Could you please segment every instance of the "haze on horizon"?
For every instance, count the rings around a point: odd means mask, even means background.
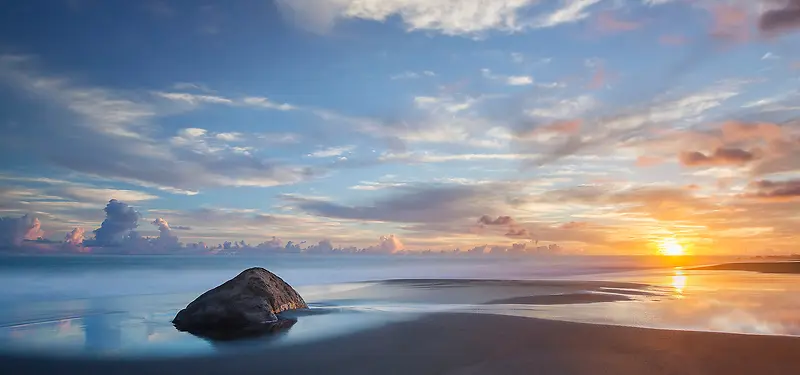
[[[800,222],[800,10],[799,0],[493,0],[349,0],[139,1],[66,0],[5,2],[0,24],[0,247],[39,237],[77,246],[85,241],[117,241],[135,231],[151,243],[170,248],[179,242],[212,244],[244,240],[253,245],[275,240],[386,251],[514,248],[514,244],[552,245],[589,254],[785,254],[797,252]]]

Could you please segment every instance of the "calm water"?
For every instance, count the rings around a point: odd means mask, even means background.
[[[72,356],[207,355],[227,350],[248,350],[270,345],[288,345],[343,334],[437,311],[460,311],[675,329],[688,329],[744,333],[800,335],[800,278],[794,275],[770,275],[750,273],[675,270],[674,265],[659,257],[560,257],[544,258],[408,256],[403,257],[278,255],[258,258],[230,257],[110,256],[0,257],[0,280],[6,287],[0,290],[0,348],[7,351]],[[175,313],[198,295],[252,266],[262,266],[276,273],[296,287],[313,308],[298,319],[298,323],[282,335],[234,343],[213,343],[175,330],[169,322]],[[456,278],[524,280],[602,280],[641,283],[635,290],[605,290],[594,287],[583,292],[628,294],[632,301],[563,306],[484,305],[475,301],[485,300],[486,289],[462,290],[463,300],[448,300],[401,285],[386,287],[376,281],[401,278]],[[730,259],[690,259],[691,264],[719,263]],[[527,294],[558,294],[564,291],[546,289],[530,290]]]

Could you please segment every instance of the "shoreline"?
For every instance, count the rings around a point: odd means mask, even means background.
[[[790,274],[800,274],[800,261],[788,260],[786,261],[749,262],[744,262],[726,263],[714,265],[689,268],[687,270],[712,271],[743,271],[765,273]]]
[[[545,320],[510,316],[462,313],[435,313],[412,321],[392,323],[384,326],[324,340],[288,346],[266,347],[232,354],[228,351],[201,357],[98,359],[71,359],[0,355],[0,368],[14,374],[90,373],[103,374],[233,374],[242,375],[272,373],[380,374],[565,374],[588,374],[609,373],[625,375],[654,374],[788,374],[800,367],[800,337],[754,335],[654,329]]]

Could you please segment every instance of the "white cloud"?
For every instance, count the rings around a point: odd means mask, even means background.
[[[529,76],[511,76],[507,77],[507,84],[514,86],[531,85],[533,84],[533,79]]]
[[[323,158],[340,156],[353,150],[356,146],[342,146],[338,147],[332,147],[316,151],[307,155],[310,157],[319,158]]]
[[[111,199],[116,199],[125,202],[137,202],[157,199],[160,197],[153,195],[138,191],[120,189],[102,188],[87,187],[83,186],[79,187],[76,186],[63,189],[63,194],[75,198],[80,201],[87,202],[105,203]]]
[[[411,71],[406,71],[402,73],[394,75],[389,78],[392,80],[416,79],[424,76],[428,77],[432,77],[436,76],[435,72],[429,70],[425,70],[419,73]]]
[[[545,28],[578,21],[588,17],[587,8],[601,0],[571,0],[562,2],[560,7],[551,11],[530,16],[531,10],[537,10],[544,4],[537,0],[496,0],[492,1],[480,0],[277,0],[278,5],[284,16],[293,20],[297,25],[319,33],[324,33],[333,28],[337,21],[349,19],[359,19],[384,22],[394,17],[400,18],[407,31],[432,30],[447,35],[473,35],[491,31],[518,32],[528,28]]]
[[[533,77],[525,75],[506,75],[494,74],[489,68],[483,68],[481,71],[483,77],[490,80],[500,81],[507,85],[514,86],[520,86],[535,85],[541,88],[550,88],[563,87],[563,84],[554,82],[552,83],[539,83],[534,81]]]
[[[775,60],[780,59],[780,56],[774,54],[770,52],[766,52],[762,57],[761,60]]]
[[[421,109],[429,110],[434,113],[441,112],[443,111],[449,113],[457,113],[471,108],[478,100],[477,98],[467,97],[461,100],[458,100],[450,96],[435,97],[425,96],[418,96],[414,98],[415,105]]]
[[[536,28],[544,28],[553,27],[558,25],[572,23],[588,18],[590,14],[587,9],[602,0],[569,0],[562,2],[562,6],[551,13],[538,16],[532,23],[532,26]]]
[[[572,119],[580,117],[587,112],[595,108],[598,102],[590,95],[581,95],[574,98],[552,101],[545,101],[546,106],[542,106],[525,111],[529,116],[546,118],[551,119]]]
[[[32,58],[26,56],[8,55],[1,55],[0,60],[0,77],[17,86],[53,101],[90,120],[81,124],[97,131],[117,136],[132,138],[141,138],[141,131],[156,114],[155,108],[148,103],[135,101],[119,92],[100,88],[76,86],[64,78],[51,77],[31,71],[28,67],[32,62]]]
[[[174,101],[181,101],[193,105],[197,105],[202,103],[219,104],[233,104],[233,100],[224,97],[209,95],[202,95],[179,92],[155,92],[154,94],[157,96]]]
[[[247,97],[243,99],[243,103],[247,105],[259,107],[284,111],[294,110],[298,107],[285,103],[276,103],[264,97]]]
[[[153,92],[156,96],[173,101],[185,103],[193,106],[197,106],[203,104],[217,104],[235,106],[247,106],[256,107],[286,111],[298,109],[297,107],[286,103],[276,103],[264,97],[246,97],[239,99],[233,99],[220,96],[210,95],[194,94],[183,92]]]

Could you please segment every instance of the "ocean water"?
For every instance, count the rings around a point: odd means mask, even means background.
[[[89,256],[0,256],[0,305],[0,351],[51,356],[168,356],[211,355],[229,350],[242,351],[273,345],[292,345],[418,317],[424,314],[447,311],[512,315],[593,323],[616,324],[669,329],[687,329],[756,334],[800,335],[800,278],[795,275],[769,275],[753,273],[685,270],[690,266],[726,262],[732,258],[599,257],[577,256],[546,257],[394,256],[339,256],[275,255],[258,257],[188,256]],[[254,266],[266,267],[297,288],[312,308],[297,315],[298,323],[286,332],[266,338],[224,343],[212,342],[175,330],[170,323],[176,312],[203,292]],[[573,293],[613,294],[623,296],[625,301],[573,305],[485,304],[490,300],[516,296],[569,294]],[[569,284],[481,286],[446,288],[431,284],[385,283],[394,279],[430,279],[553,280]],[[628,284],[589,283],[585,281],[603,281]]]

